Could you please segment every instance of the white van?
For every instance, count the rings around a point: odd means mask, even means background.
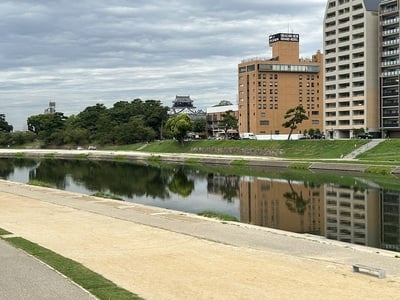
[[[241,133],[240,135],[241,139],[248,139],[255,140],[257,139],[255,135],[253,134],[255,133],[248,132],[244,132],[246,133]]]

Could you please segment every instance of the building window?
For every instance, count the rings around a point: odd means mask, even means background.
[[[261,126],[269,126],[269,122],[270,124],[269,120],[261,120],[260,123]]]

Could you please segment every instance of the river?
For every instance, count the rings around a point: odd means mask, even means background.
[[[98,192],[125,201],[160,207],[197,214],[208,211],[231,216],[241,222],[293,232],[312,234],[340,241],[400,252],[400,180],[395,178],[370,178],[359,175],[323,173],[314,173],[307,171],[291,171],[287,169],[247,168],[243,167],[166,164],[160,165],[151,165],[142,163],[81,160],[41,159],[11,159],[1,158],[0,163],[0,176],[4,179],[17,182],[27,183],[33,180],[49,184],[51,187],[90,195]]]

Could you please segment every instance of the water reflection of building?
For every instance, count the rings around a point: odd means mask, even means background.
[[[327,184],[325,190],[326,216],[326,237],[332,239],[351,243],[376,247],[380,247],[380,234],[379,230],[380,226],[379,189],[367,189],[363,190],[345,187],[340,187],[335,185]]]
[[[231,175],[232,176],[215,174],[209,173],[207,180],[207,191],[210,193],[222,195],[223,199],[228,201],[232,201],[233,199],[238,197],[239,189],[239,182],[240,178],[239,176]]]
[[[246,223],[300,233],[309,233],[324,236],[329,239],[395,251],[400,251],[400,192],[384,191],[364,180],[363,184],[368,184],[369,188],[347,187],[331,184],[315,185],[310,183],[279,179],[229,176],[210,174],[208,180],[208,191],[223,195],[223,198],[229,201],[236,197],[240,198],[240,221]]]
[[[269,227],[289,231],[301,233],[310,233],[323,235],[324,221],[323,187],[313,186],[307,186],[303,182],[299,183],[285,180],[263,179],[254,178],[246,180],[242,178],[240,185],[240,197],[241,221],[257,225]]]
[[[400,194],[397,192],[382,191],[382,236],[381,247],[388,250],[396,251],[400,251]]]

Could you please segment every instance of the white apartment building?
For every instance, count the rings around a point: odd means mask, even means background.
[[[324,96],[324,130],[328,138],[352,138],[358,130],[364,130],[378,137],[381,133],[380,122],[379,88],[378,71],[378,19],[379,0],[328,0],[325,12],[324,23]]]
[[[399,111],[399,96],[400,72],[399,49],[400,42],[399,37],[399,0],[385,0],[380,2],[379,11],[379,64],[380,86],[381,112],[380,110],[381,120],[381,125],[383,136],[400,138]]]

